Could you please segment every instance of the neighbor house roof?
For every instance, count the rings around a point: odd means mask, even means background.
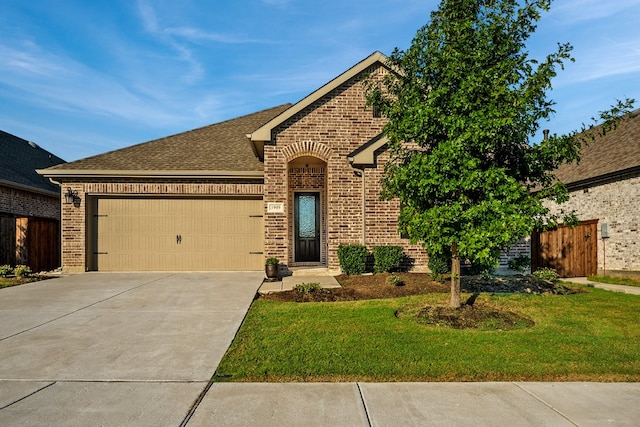
[[[597,136],[595,140],[583,146],[581,150],[581,159],[579,163],[566,164],[556,169],[556,177],[565,184],[572,186],[588,185],[590,183],[640,171],[640,110],[636,110],[623,118],[618,125],[616,129],[608,132],[603,136]],[[601,128],[594,128],[596,132]]]
[[[0,151],[2,154],[0,157],[0,185],[4,185],[25,190],[56,196],[60,194],[59,187],[37,173],[35,169],[40,169],[64,163],[62,159],[33,143],[3,131],[0,131]]]
[[[142,176],[146,177],[197,176],[263,177],[263,164],[259,160],[247,135],[290,107],[290,103],[255,113],[189,131],[90,157],[40,171],[44,175],[49,177],[78,176],[88,177],[97,176]]]

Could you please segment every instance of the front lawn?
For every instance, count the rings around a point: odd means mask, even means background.
[[[396,315],[414,307],[443,303],[448,296],[444,292],[388,299],[323,303],[299,303],[255,300],[235,340],[220,364],[214,377],[215,381],[556,381],[640,381],[640,321],[637,316],[640,297],[591,288],[586,292],[564,295],[508,294],[480,294],[475,303],[512,311],[533,321],[534,326],[510,331],[458,329],[420,324],[410,318]]]

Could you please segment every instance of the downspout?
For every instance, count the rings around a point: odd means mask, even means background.
[[[360,168],[355,167],[353,163],[353,157],[348,157],[350,169],[351,168],[355,175],[361,177],[361,202],[362,228],[362,232],[361,241],[363,246],[366,246],[366,216],[365,218],[366,210],[365,176],[364,172],[365,168],[364,167]]]
[[[63,237],[63,208],[64,210],[63,203],[62,185],[61,182],[55,181],[53,178],[49,177],[49,181],[54,184],[59,186],[60,190],[60,225],[59,229],[60,249],[60,268],[64,270],[63,265],[63,255],[62,251]]]

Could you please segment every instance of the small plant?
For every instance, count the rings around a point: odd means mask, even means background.
[[[529,269],[531,264],[531,258],[526,255],[519,255],[519,256],[508,261],[508,265],[509,269],[523,273]]]
[[[480,279],[485,280],[491,280],[493,277],[492,270],[485,270],[480,273]]]
[[[386,278],[386,283],[393,286],[402,286],[405,284],[404,283],[400,278],[400,277],[394,274],[391,275]]]
[[[32,271],[29,266],[23,265],[17,265],[14,270],[14,273],[16,277],[29,277],[32,273]]]
[[[311,293],[316,292],[323,288],[321,286],[319,283],[312,282],[314,283],[302,283],[295,285],[294,289],[298,292],[301,293]]]
[[[428,266],[430,271],[430,275],[433,280],[441,283],[445,281],[443,276],[451,271],[451,255],[449,251],[445,251],[445,253],[441,254],[430,254],[428,260]]]
[[[0,277],[5,277],[9,275],[13,272],[13,270],[10,265],[1,265],[0,268]]]
[[[550,268],[542,268],[537,270],[532,274],[539,279],[548,281],[553,282],[557,282],[559,278],[558,274],[554,269]]]
[[[345,275],[355,275],[364,273],[366,271],[367,259],[369,253],[366,247],[362,245],[340,245],[338,248],[338,257],[341,269]]]
[[[404,257],[403,248],[400,246],[379,246],[373,248],[373,253],[374,263],[373,267],[375,273],[397,271],[400,267]]]
[[[279,263],[279,259],[274,257],[269,257],[271,258],[267,258],[265,263],[267,264],[265,265],[278,265]]]

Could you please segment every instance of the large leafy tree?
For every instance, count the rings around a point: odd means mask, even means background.
[[[557,50],[538,62],[529,56],[526,44],[543,12],[549,9],[552,0],[443,0],[436,11],[432,12],[429,23],[418,31],[409,49],[404,51],[396,49],[389,58],[390,73],[381,81],[370,81],[369,101],[389,120],[384,130],[395,161],[388,163],[383,182],[383,196],[401,200],[400,229],[416,242],[422,242],[432,256],[452,252],[452,287],[450,305],[460,307],[460,258],[487,265],[495,264],[500,252],[539,227],[561,221],[576,220],[572,216],[552,217],[543,200],[567,201],[566,187],[555,179],[553,172],[560,164],[577,160],[583,139],[578,131],[562,136],[555,135],[539,143],[530,142],[542,122],[553,112],[553,101],[546,99],[552,80],[565,61],[572,61],[570,44],[558,44]],[[606,117],[613,120],[625,107],[620,104],[621,109]]]

